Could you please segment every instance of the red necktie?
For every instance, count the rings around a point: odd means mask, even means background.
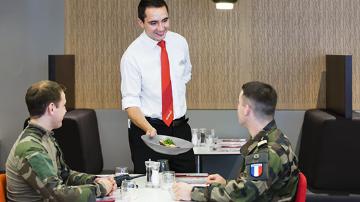
[[[172,88],[170,76],[170,68],[167,51],[166,50],[165,41],[161,40],[158,44],[161,48],[161,68],[162,88],[162,118],[165,124],[169,127],[172,122],[174,117],[173,110],[173,105]]]

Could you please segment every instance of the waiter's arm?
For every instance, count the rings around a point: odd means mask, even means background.
[[[155,128],[151,126],[151,124],[146,120],[144,115],[138,107],[130,107],[126,108],[128,115],[128,116],[132,122],[133,123],[138,127],[145,131],[147,135],[150,135],[151,137],[156,135],[157,133]]]

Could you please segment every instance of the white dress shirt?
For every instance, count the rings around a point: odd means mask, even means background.
[[[121,75],[121,83],[122,105],[123,110],[129,107],[139,107],[146,117],[157,118],[162,119],[162,101],[161,78],[161,63],[160,59],[161,49],[157,44],[158,42],[148,37],[144,31],[126,50],[121,59],[120,67]],[[190,61],[188,44],[185,38],[176,33],[168,31],[165,38],[166,48],[168,54],[170,66],[170,74],[172,86],[173,100],[174,120],[185,115],[187,109],[186,100],[186,84],[191,78],[191,70],[192,66]]]

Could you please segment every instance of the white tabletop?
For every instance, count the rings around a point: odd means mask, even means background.
[[[230,139],[226,138],[221,138],[216,140],[216,143],[214,143],[210,146],[206,144],[199,146],[197,146],[193,147],[194,154],[197,155],[239,155],[241,146],[245,144],[247,139],[235,138]],[[215,150],[213,149],[216,148]]]
[[[174,201],[171,196],[171,195],[170,191],[165,190],[161,188],[146,188],[145,185],[146,178],[144,177],[140,177],[132,180],[133,181],[138,185],[138,189],[135,189],[125,194],[121,193],[120,189],[117,189],[113,196],[104,198],[104,199],[108,199],[115,198],[115,202],[127,202],[131,201],[142,202],[170,202]]]
[[[197,147],[193,147],[194,154],[197,155],[236,155],[236,154],[240,155],[240,148],[238,149],[233,149],[233,148],[217,150],[212,150],[207,146],[199,146],[201,147],[195,146]]]

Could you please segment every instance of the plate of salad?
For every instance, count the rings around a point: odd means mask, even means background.
[[[159,153],[171,155],[176,155],[184,153],[188,151],[193,148],[193,144],[190,142],[180,138],[162,135],[157,135],[153,137],[151,137],[147,135],[142,135],[141,137],[145,144],[153,150]]]

